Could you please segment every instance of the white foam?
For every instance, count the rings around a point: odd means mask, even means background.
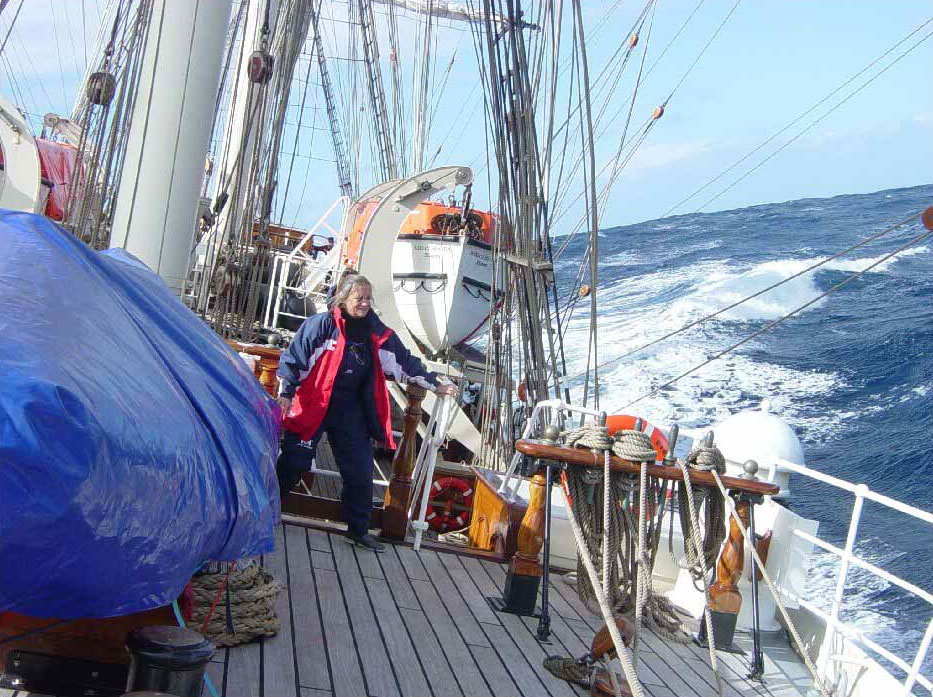
[[[872,410],[885,409],[883,404],[863,404],[858,411],[817,413],[805,408],[816,397],[825,397],[846,386],[843,377],[835,371],[801,371],[747,355],[747,351],[763,345],[753,340],[738,352],[720,358],[658,393],[626,409],[660,425],[676,421],[682,425],[701,427],[758,404],[763,397],[772,400],[778,413],[794,425],[806,440],[831,439],[839,424]],[[743,267],[715,260],[626,278],[599,292],[599,362],[606,362],[813,265],[820,257],[771,261]],[[813,270],[704,324],[601,369],[601,406],[612,413],[728,347],[763,321],[776,319],[820,294]],[[586,369],[589,328],[588,306],[580,306],[566,329],[565,350],[570,376]],[[820,268],[850,273],[863,270],[884,257],[876,256],[831,261]],[[898,258],[893,258],[872,269],[871,273],[885,273]],[[578,382],[572,393],[577,401],[583,396]],[[906,255],[929,252],[923,247],[906,251]],[[823,300],[807,308],[805,313],[828,301]],[[621,261],[626,252],[611,259]],[[755,322],[746,330],[740,325]]]

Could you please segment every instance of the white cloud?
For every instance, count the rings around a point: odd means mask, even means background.
[[[706,141],[689,143],[672,143],[648,145],[640,148],[627,167],[629,171],[643,170],[666,166],[678,161],[685,159],[707,152],[711,150],[710,144]]]

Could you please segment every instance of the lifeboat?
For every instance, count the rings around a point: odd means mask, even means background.
[[[428,354],[436,355],[479,334],[485,325],[492,308],[492,246],[498,217],[488,212],[469,210],[464,217],[463,208],[425,200],[402,223],[393,249],[392,264],[395,302],[407,328]],[[380,199],[372,198],[355,203],[349,217],[351,224],[343,255],[343,266],[355,269],[367,224]]]

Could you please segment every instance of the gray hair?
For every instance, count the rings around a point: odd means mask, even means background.
[[[353,272],[347,272],[341,280],[335,293],[328,301],[328,308],[332,310],[333,308],[343,306],[355,287],[365,286],[372,289],[372,283],[363,275]]]

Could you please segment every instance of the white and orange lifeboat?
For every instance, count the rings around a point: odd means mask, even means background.
[[[392,255],[393,290],[397,308],[408,329],[429,355],[438,356],[450,348],[477,336],[485,326],[493,306],[493,268],[492,247],[497,221],[495,214],[469,209],[465,215],[462,207],[424,200],[407,216],[399,229]],[[355,203],[351,216],[353,223],[346,241],[343,264],[355,268],[367,223],[380,200],[370,199]]]

